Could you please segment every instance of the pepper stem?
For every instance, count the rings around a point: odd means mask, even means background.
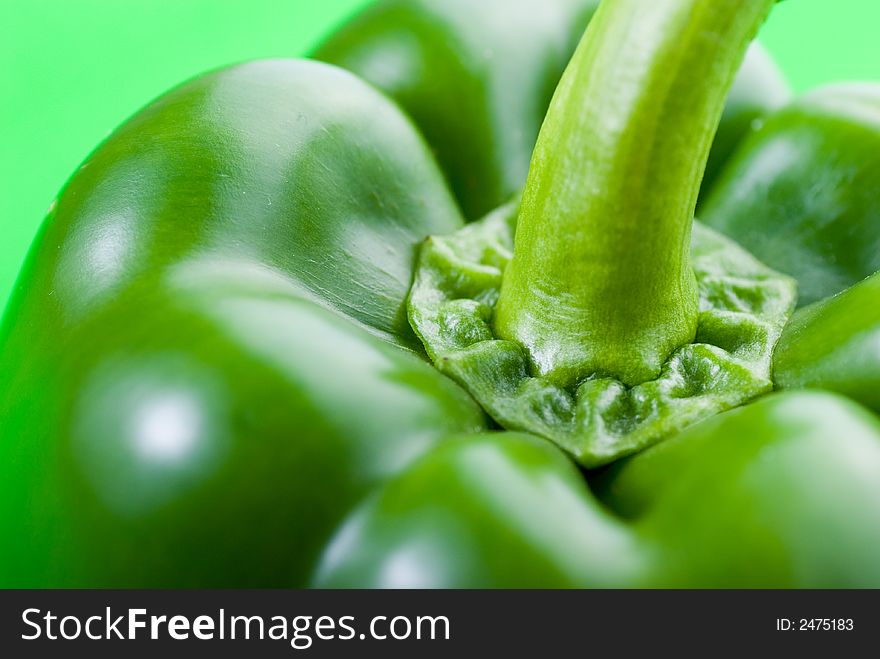
[[[695,338],[700,301],[690,259],[691,226],[701,180],[729,88],[747,48],[776,0],[603,0],[558,87],[537,142],[518,220],[513,258],[505,273],[494,321],[496,336],[518,342],[528,350],[534,371],[566,387],[594,375],[615,377],[629,387],[657,377],[671,352]]]

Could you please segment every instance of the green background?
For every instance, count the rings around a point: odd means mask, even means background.
[[[4,306],[13,281],[44,213],[64,181],[95,145],[130,114],[172,85],[205,70],[246,59],[273,56],[295,56],[307,52],[325,33],[369,0],[0,0],[0,125],[4,126],[0,157],[0,309]],[[801,91],[832,80],[880,80],[880,0],[788,0],[778,6],[760,37],[776,56],[796,90]]]

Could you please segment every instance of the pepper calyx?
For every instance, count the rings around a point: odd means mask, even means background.
[[[553,441],[583,466],[592,469],[641,450],[695,422],[740,405],[772,390],[771,365],[772,351],[796,303],[796,284],[792,279],[764,265],[731,240],[695,222],[692,235],[691,258],[699,292],[698,326],[695,341],[676,349],[665,362],[657,378],[630,387],[609,374],[594,373],[566,388],[539,374],[524,347],[514,341],[498,339],[493,323],[504,271],[512,257],[518,204],[514,201],[452,235],[428,238],[420,249],[415,278],[408,300],[409,321],[437,368],[463,386],[495,421],[506,429],[530,432]]]

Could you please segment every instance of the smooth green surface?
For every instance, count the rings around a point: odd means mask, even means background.
[[[652,585],[666,587],[774,587],[779,588],[876,587],[880,584],[880,562],[875,551],[880,538],[880,484],[880,423],[876,417],[851,401],[824,393],[803,392],[770,396],[697,425],[674,438],[614,467],[593,485],[602,500],[618,514],[633,521],[641,533],[659,545]]]
[[[302,0],[280,3],[275,0],[180,0],[173,2],[151,0],[0,0],[0,87],[4,100],[0,107],[4,140],[0,155],[0,303],[2,308],[46,209],[72,171],[106,134],[148,101],[179,82],[205,70],[242,60],[268,56],[292,56],[306,52],[346,15],[366,4],[365,0]],[[761,34],[761,40],[770,48],[797,92],[834,80],[880,80],[880,49],[875,32],[880,19],[880,4],[874,0],[799,0],[779,4]]]
[[[786,0],[777,4],[769,20],[762,30],[760,38],[780,63],[785,74],[797,92],[804,92],[823,84],[844,80],[880,80],[880,44],[877,39],[877,26],[880,22],[880,3],[872,0]]]
[[[537,134],[558,81],[599,0],[478,0],[381,0],[321,45],[314,56],[356,72],[395,99],[413,118],[433,147],[468,220],[480,218],[520,191],[525,180]]]
[[[364,4],[364,0],[153,0],[0,0],[0,124],[4,140],[0,153],[0,307],[4,307],[15,278],[47,208],[69,176],[102,139],[135,112],[172,87],[206,71],[242,61],[268,57],[296,57],[311,49],[328,31]]]
[[[394,587],[626,587],[803,588],[880,586],[880,564],[875,553],[880,537],[880,421],[850,401],[827,394],[803,393],[775,395],[695,426],[670,441],[614,466],[588,489],[577,473],[545,444],[521,435],[463,437],[443,444],[385,485],[341,526],[318,569],[318,586]]]
[[[747,136],[713,186],[700,210],[700,220],[733,238],[765,263],[797,279],[800,303],[804,305],[834,295],[880,269],[880,83],[830,85],[805,95],[766,119],[761,127]]]
[[[774,356],[774,379],[777,387],[784,389],[821,388],[844,394],[880,413],[880,273],[877,273],[836,296],[821,301],[798,311],[784,331]]]
[[[350,516],[331,542],[316,572],[315,585],[326,587],[406,588],[505,587],[560,588],[584,586],[613,587],[636,582],[648,554],[625,524],[593,499],[580,473],[551,445],[527,434],[503,433],[453,438],[385,486]]]
[[[188,82],[144,109],[94,152],[67,185],[31,255],[0,334],[0,483],[0,523],[6,542],[0,543],[0,585],[65,586],[303,585],[324,541],[349,508],[379,482],[400,470],[446,433],[485,429],[485,416],[469,396],[405,346],[413,340],[404,309],[416,243],[427,233],[455,231],[463,221],[427,146],[395,104],[346,71],[316,61],[269,60],[234,67]]]

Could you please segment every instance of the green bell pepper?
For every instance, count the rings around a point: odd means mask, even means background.
[[[647,12],[639,0],[481,2],[382,1],[329,39],[316,54],[327,62],[278,60],[241,65],[196,78],[154,101],[101,144],[69,181],[42,224],[0,328],[0,586],[844,587],[880,586],[880,424],[877,399],[880,290],[876,276],[829,299],[873,267],[858,248],[875,238],[865,186],[875,172],[871,151],[846,151],[846,166],[832,172],[840,201],[836,239],[811,251],[814,279],[805,278],[796,259],[750,255],[720,209],[747,206],[769,236],[798,221],[804,244],[817,245],[814,220],[786,216],[782,208],[812,203],[811,190],[786,182],[782,206],[738,182],[761,178],[762,170],[742,169],[776,135],[788,141],[792,105],[757,122],[785,99],[785,85],[764,65],[739,67],[773,0],[657,0]],[[848,144],[859,105],[845,89],[823,103],[847,109],[848,122],[809,119],[812,143]],[[831,273],[845,273],[793,317],[797,288]],[[692,220],[700,196],[702,219],[732,239]],[[772,390],[822,388],[838,393]]]

